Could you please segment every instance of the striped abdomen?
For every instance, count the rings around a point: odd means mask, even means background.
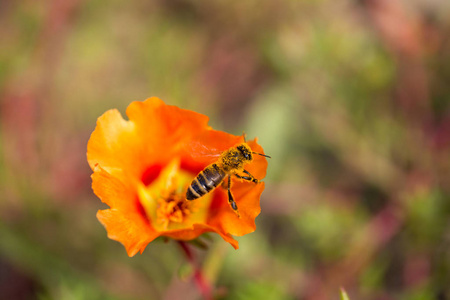
[[[186,200],[194,200],[203,196],[208,193],[216,187],[222,182],[226,175],[226,173],[215,163],[206,168],[198,174],[192,182],[187,190],[186,195]]]

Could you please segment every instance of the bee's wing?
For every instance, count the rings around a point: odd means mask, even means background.
[[[202,143],[198,141],[192,141],[187,145],[187,149],[191,156],[195,159],[202,158],[216,159],[220,156],[223,151],[219,149],[209,147]]]

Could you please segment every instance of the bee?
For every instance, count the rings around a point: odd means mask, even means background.
[[[271,158],[269,156],[251,151],[250,146],[246,143],[244,135],[244,142],[221,153],[217,161],[209,165],[198,174],[193,180],[189,186],[186,193],[186,200],[195,200],[207,194],[223,183],[228,176],[227,188],[228,196],[228,201],[231,207],[237,214],[240,218],[237,205],[231,192],[231,177],[234,176],[241,180],[251,182],[258,184],[260,181],[243,168],[245,165],[253,161],[253,154]]]

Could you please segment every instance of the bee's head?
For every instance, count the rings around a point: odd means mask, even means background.
[[[237,148],[240,152],[244,158],[246,160],[251,161],[253,159],[252,154],[252,152],[249,146],[245,144],[240,144],[242,145],[237,146]]]

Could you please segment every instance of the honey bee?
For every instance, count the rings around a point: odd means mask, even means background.
[[[231,207],[237,214],[240,218],[237,205],[231,192],[231,177],[234,176],[242,180],[258,184],[260,181],[243,168],[245,165],[253,161],[253,154],[271,158],[269,156],[251,151],[250,146],[246,143],[244,135],[244,142],[221,153],[217,161],[209,165],[196,176],[188,188],[186,194],[186,200],[195,200],[209,193],[217,187],[228,177],[227,187],[228,197],[228,201]]]

